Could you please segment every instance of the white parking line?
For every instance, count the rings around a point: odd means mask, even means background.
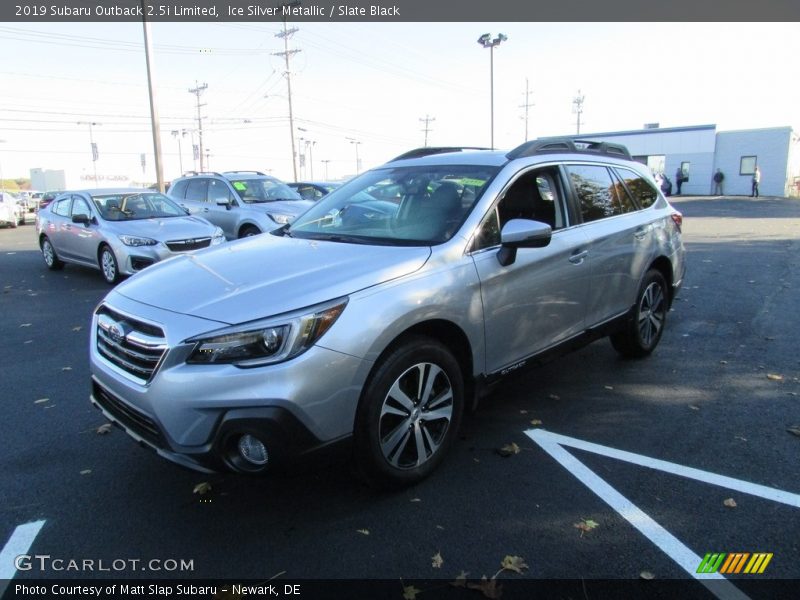
[[[2,597],[9,582],[17,573],[15,562],[16,557],[27,553],[45,522],[45,520],[38,521],[17,526],[14,531],[9,540],[0,552],[0,597]]]
[[[710,473],[664,461],[603,446],[538,429],[524,432],[536,443],[673,560],[691,576],[699,581],[721,600],[744,600],[749,598],[719,573],[696,573],[702,559],[665,529],[562,447],[567,446],[640,465],[756,495],[794,506],[800,506],[798,495]]]

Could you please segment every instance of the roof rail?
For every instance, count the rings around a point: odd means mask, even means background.
[[[556,153],[583,153],[608,156],[630,160],[633,160],[627,148],[623,145],[599,141],[575,139],[571,138],[542,138],[522,144],[509,152],[505,156],[510,160],[539,154]]]
[[[469,150],[489,150],[489,148],[481,147],[422,147],[403,153],[387,162],[393,162],[401,160],[417,158],[432,155],[445,153],[458,152]]]
[[[181,176],[187,177],[192,176],[207,175],[222,176],[220,173],[211,171],[187,171]]]
[[[266,174],[262,172],[255,170],[234,170],[232,171],[225,171],[224,174],[253,174],[263,176],[267,175]]]

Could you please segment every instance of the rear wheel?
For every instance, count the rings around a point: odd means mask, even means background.
[[[355,460],[358,471],[369,484],[380,487],[399,487],[414,484],[427,476],[439,465],[457,433],[463,408],[464,388],[460,366],[450,351],[442,344],[430,338],[415,336],[407,339],[388,354],[377,367],[363,392],[357,412],[354,433]]]
[[[639,358],[649,355],[658,344],[663,333],[668,309],[668,294],[666,282],[661,272],[652,268],[645,276],[638,293],[633,317],[628,323],[623,330],[611,336],[611,342],[614,348],[623,356],[631,358]]]
[[[101,248],[99,255],[99,262],[103,276],[106,282],[113,285],[119,280],[119,272],[117,260],[113,252],[109,246],[103,245]]]
[[[47,266],[51,270],[59,270],[63,268],[64,264],[58,257],[48,237],[44,237],[41,244],[41,248],[44,260]]]

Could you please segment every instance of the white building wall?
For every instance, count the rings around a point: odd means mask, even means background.
[[[790,146],[793,135],[790,127],[773,128],[721,132],[717,134],[716,168],[720,168],[725,176],[723,192],[727,195],[750,195],[752,191],[752,177],[748,174],[740,174],[741,156],[755,156],[762,175],[759,191],[762,196],[789,196],[792,180],[791,165],[789,160]]]
[[[65,174],[64,170],[46,170],[39,168],[30,169],[31,188],[40,191],[58,191],[66,189]]]

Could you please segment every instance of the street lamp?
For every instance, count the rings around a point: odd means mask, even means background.
[[[179,162],[179,166],[180,174],[183,175],[184,173],[182,163],[181,136],[182,137],[186,135],[186,130],[172,130],[171,135],[177,139],[178,147]]]
[[[493,88],[493,56],[494,48],[504,41],[508,39],[506,35],[501,33],[494,38],[488,32],[479,37],[477,41],[481,46],[490,50],[490,122],[491,144],[491,148],[494,148],[494,111]]]
[[[361,142],[353,138],[346,138],[349,142],[355,146],[356,166],[356,174],[358,175],[360,172],[360,163],[358,147],[361,143]]]
[[[92,156],[95,185],[95,187],[99,187],[99,182],[98,180],[96,163],[99,157],[98,149],[93,139],[93,126],[103,125],[97,122],[87,122],[79,121],[76,125],[88,125],[90,141],[90,145]]]

